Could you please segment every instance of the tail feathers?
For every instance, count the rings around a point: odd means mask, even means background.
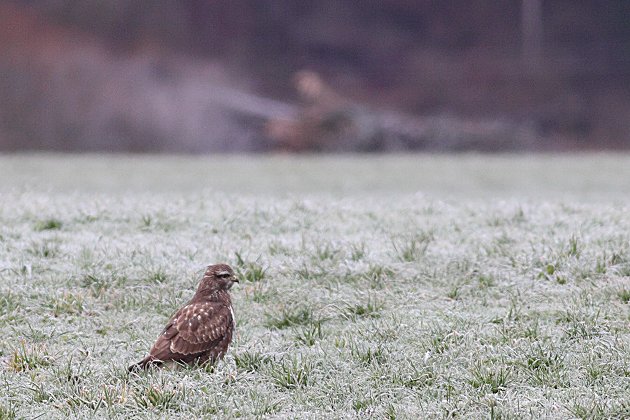
[[[147,357],[139,362],[132,365],[128,367],[128,372],[135,372],[148,369],[151,366],[158,366],[162,365],[163,362],[159,360],[154,359],[152,356],[147,356]]]

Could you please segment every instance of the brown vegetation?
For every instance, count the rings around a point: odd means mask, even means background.
[[[0,6],[0,151],[25,149],[188,152],[284,150],[288,151],[503,150],[556,150],[630,147],[630,91],[625,87],[630,77],[627,42],[630,37],[630,8],[623,1],[543,3],[543,47],[535,61],[521,49],[520,2],[420,2],[399,0],[365,8],[360,1],[280,2],[266,8],[253,1],[179,2],[163,0],[149,7],[132,0],[116,0],[106,3],[87,1],[82,3],[13,1]]]

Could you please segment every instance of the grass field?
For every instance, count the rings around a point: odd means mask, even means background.
[[[597,155],[564,157],[448,156],[311,158],[116,158],[45,156],[2,156],[0,164],[0,419],[25,417],[198,418],[202,417],[377,418],[630,418],[630,156]],[[129,377],[125,367],[144,356],[171,313],[190,297],[206,264],[223,261],[235,266],[244,280],[233,289],[238,332],[227,358],[213,369],[160,370]]]

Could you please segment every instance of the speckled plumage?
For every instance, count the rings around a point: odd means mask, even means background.
[[[141,361],[129,367],[130,371],[137,369],[145,369],[151,365],[159,366],[168,362],[175,362],[189,364],[197,363],[202,364],[208,362],[212,363],[222,358],[227,351],[234,333],[235,323],[229,291],[234,282],[239,282],[231,267],[225,264],[217,264],[208,267],[193,298],[173,315],[151,349],[148,356]]]

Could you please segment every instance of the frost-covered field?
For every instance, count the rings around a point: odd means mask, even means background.
[[[5,157],[0,159],[0,418],[100,417],[183,418],[217,417],[340,418],[364,417],[625,418],[630,416],[630,157],[416,157],[299,159],[187,158]],[[214,369],[188,369],[127,376],[126,366],[143,357],[171,313],[189,298],[205,265],[223,261],[239,268],[243,281],[233,289],[238,334],[227,358]]]

